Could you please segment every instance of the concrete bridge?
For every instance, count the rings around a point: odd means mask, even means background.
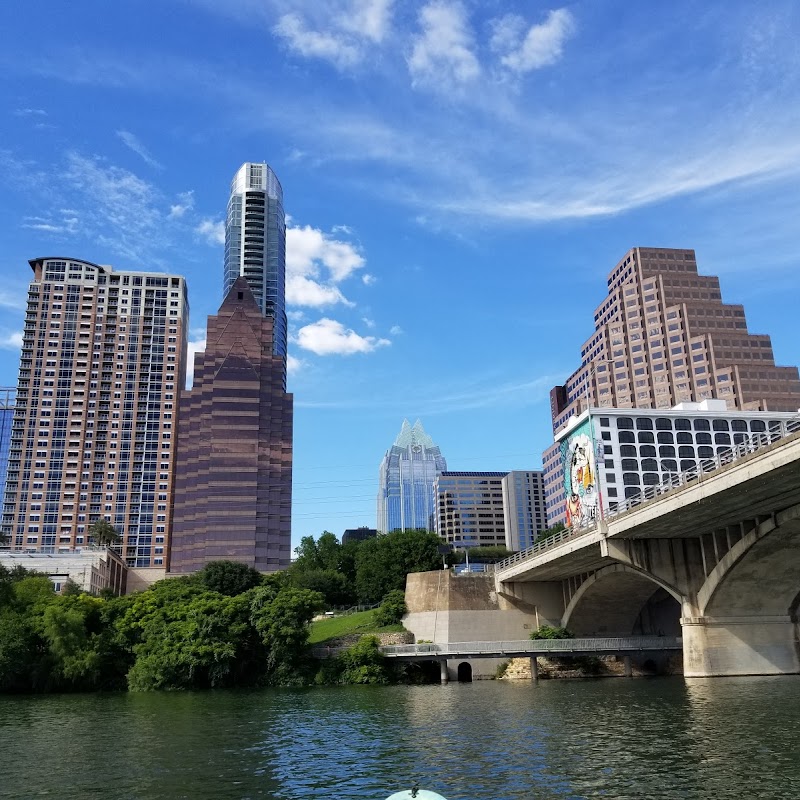
[[[654,487],[590,529],[563,532],[497,565],[494,582],[498,594],[535,613],[538,622],[566,626],[578,636],[624,636],[661,633],[682,638],[685,676],[800,673],[800,637],[798,633],[798,607],[800,603],[800,420],[786,425],[781,432],[757,436],[661,486]]]

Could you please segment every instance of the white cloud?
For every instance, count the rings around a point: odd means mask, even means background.
[[[168,216],[171,219],[177,219],[183,217],[187,212],[192,210],[194,206],[194,194],[193,189],[179,194],[177,203],[170,206],[170,210]]]
[[[298,373],[305,365],[306,367],[306,362],[292,355],[287,355],[287,373],[290,375],[294,375]]]
[[[216,221],[209,219],[203,219],[195,229],[195,232],[204,237],[209,244],[215,245],[224,244],[225,240],[225,226],[224,221]]]
[[[468,25],[466,13],[461,3],[444,0],[434,0],[421,9],[419,19],[422,32],[415,40],[412,51],[408,59],[408,66],[414,86],[425,86],[445,92],[453,90],[477,78],[481,72],[480,64],[472,51],[473,37]]]
[[[13,112],[15,116],[26,117],[38,117],[47,116],[47,112],[43,109],[31,108],[21,108],[17,109]]]
[[[314,307],[323,307],[337,304],[352,305],[336,286],[324,285],[304,276],[296,275],[288,275],[286,279],[286,302],[290,305],[298,305]]]
[[[395,325],[390,328],[390,334],[395,336],[400,335],[404,333],[403,329],[398,325]]]
[[[21,286],[16,290],[11,290],[0,287],[0,308],[19,310],[24,310],[27,306],[26,298],[27,300],[26,290]],[[4,275],[12,274],[12,268],[8,266]],[[4,278],[4,283],[8,284],[8,280]]]
[[[287,229],[287,253],[286,257],[287,273],[295,275],[313,276],[318,275],[319,266],[323,266],[329,270],[331,280],[337,283],[349,277],[352,272],[363,267],[365,260],[355,245],[330,237],[319,229],[307,225],[303,227],[292,227]]]
[[[341,70],[352,68],[364,59],[367,46],[381,43],[389,30],[393,0],[342,0],[323,4],[311,4],[305,8],[306,15],[301,15],[299,8],[282,15],[273,29],[274,33],[284,41],[291,51],[306,58],[316,58],[328,61]]]
[[[374,284],[377,280],[377,278],[371,274],[367,273],[362,275],[362,281],[364,285],[369,286]]]
[[[362,322],[370,329],[374,329],[376,325],[375,321],[374,320],[367,317],[362,317]]]
[[[48,216],[36,216],[23,218],[21,226],[26,229],[39,231],[45,233],[62,234],[66,234],[70,235],[78,232],[79,224],[79,219],[76,211],[69,209],[63,209],[58,212],[58,215]]]
[[[306,312],[302,311],[304,310],[297,309],[287,311],[287,316],[289,320],[295,322],[299,322],[304,321],[306,317]]]
[[[163,169],[162,165],[153,157],[145,146],[136,135],[128,131],[123,130],[119,130],[115,133],[125,145],[142,159],[145,163],[154,168],[159,169]]]
[[[0,349],[18,350],[22,347],[23,341],[23,336],[22,332],[14,332],[0,336]]]
[[[361,336],[352,330],[344,327],[340,322],[327,318],[323,318],[318,321],[305,326],[298,331],[295,340],[300,347],[319,355],[347,355],[355,353],[366,353],[390,344],[390,340],[367,336]]]
[[[316,31],[307,28],[304,21],[296,14],[285,14],[279,20],[273,31],[286,42],[290,49],[305,57],[314,57],[330,61],[339,68],[345,68],[353,66],[360,58],[359,49],[349,42],[326,32]]]
[[[187,346],[186,379],[185,384],[187,388],[191,388],[193,384],[194,370],[195,354],[199,352],[204,352],[206,345],[206,340],[205,337],[188,341]]]
[[[576,27],[574,17],[568,9],[563,8],[551,10],[543,23],[531,26],[524,38],[519,42],[520,26],[520,18],[514,15],[504,17],[496,23],[492,43],[494,50],[511,45],[508,52],[501,59],[502,64],[517,73],[524,73],[554,64],[561,57],[564,44],[574,33]]]

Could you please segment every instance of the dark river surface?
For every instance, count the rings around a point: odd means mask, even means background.
[[[247,798],[384,800],[390,793],[410,787],[412,779],[452,800],[479,800],[608,798],[637,800],[685,798],[798,800],[800,796],[800,675],[775,678],[695,679],[670,678],[524,682],[488,682],[418,687],[350,687],[306,690],[0,697],[0,798]]]

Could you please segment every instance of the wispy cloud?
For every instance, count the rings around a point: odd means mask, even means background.
[[[0,334],[0,349],[13,350],[18,350],[22,347],[23,341],[23,336],[22,332],[13,332],[7,333]]]
[[[145,146],[136,135],[128,131],[123,130],[119,130],[115,133],[125,145],[142,159],[145,163],[154,168],[160,170],[164,167],[153,157]]]
[[[454,91],[477,78],[481,73],[480,63],[473,51],[474,43],[465,8],[461,3],[450,0],[434,0],[423,7],[419,14],[421,32],[415,39],[407,62],[414,86],[426,87],[447,93]]]
[[[20,117],[46,117],[47,113],[45,110],[37,108],[18,108],[13,113],[14,115]]]
[[[533,25],[525,32],[523,19],[516,15],[508,15],[495,21],[492,42],[493,49],[502,53],[500,60],[504,66],[517,73],[524,73],[554,64],[561,57],[566,40],[574,33],[576,26],[574,17],[567,8],[549,11],[546,20],[542,23]]]
[[[190,191],[183,192],[178,195],[178,202],[170,206],[168,217],[171,219],[179,219],[185,216],[187,212],[191,211],[194,207],[194,193],[191,189]]]

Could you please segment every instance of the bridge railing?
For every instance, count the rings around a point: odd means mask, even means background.
[[[713,458],[699,460],[694,468],[681,472],[673,473],[667,478],[656,484],[644,487],[640,493],[633,497],[620,500],[604,512],[604,519],[613,518],[643,504],[656,499],[667,493],[684,486],[696,480],[702,481],[704,476],[800,431],[800,416],[796,419],[782,422],[778,428],[760,433],[751,433],[739,443],[716,453]],[[528,548],[494,564],[494,569],[498,571],[527,560],[568,540],[593,532],[598,524],[594,521],[581,527],[575,526],[554,534]]]
[[[644,651],[679,650],[682,646],[682,638],[672,636],[633,636],[631,637],[590,637],[570,639],[554,639],[440,643],[431,643],[411,645],[394,645],[380,647],[381,652],[387,657],[420,657],[443,658],[453,656],[488,656],[498,654],[545,655],[549,653],[566,654],[584,654]]]

